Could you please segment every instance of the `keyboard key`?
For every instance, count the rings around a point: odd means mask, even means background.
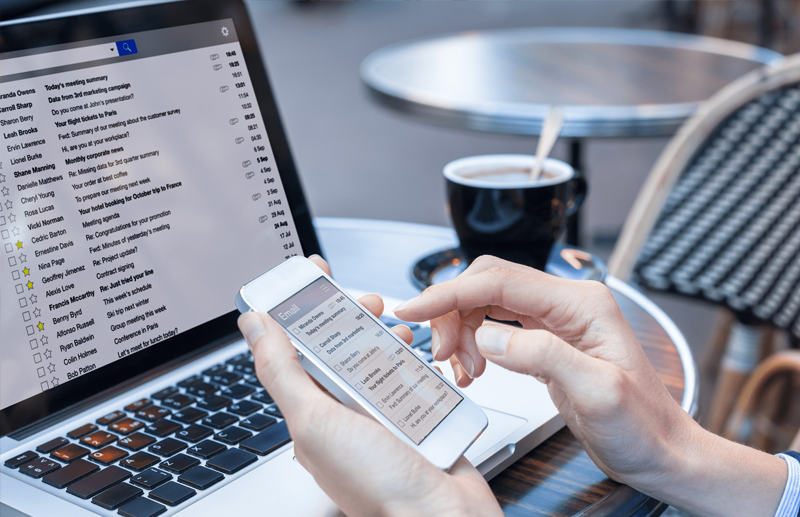
[[[48,484],[56,488],[61,489],[99,470],[99,466],[85,460],[79,459],[69,464],[64,467],[44,476],[43,481]]]
[[[256,403],[249,400],[243,400],[231,405],[227,410],[237,415],[243,416],[247,416],[257,411],[263,407],[261,404]]]
[[[86,455],[90,452],[90,450],[75,444],[69,444],[50,453],[55,458],[69,463]]]
[[[194,424],[180,431],[175,434],[176,437],[193,443],[198,442],[212,435],[213,431],[206,427],[196,424]]]
[[[155,517],[168,510],[165,506],[144,497],[139,497],[125,504],[118,509],[118,514],[124,517]]]
[[[202,398],[213,394],[220,389],[216,385],[204,382],[198,382],[186,388],[186,393],[194,396]]]
[[[196,494],[196,491],[186,486],[173,482],[169,482],[149,493],[149,497],[168,505],[175,506],[185,501]]]
[[[255,375],[255,367],[253,361],[242,362],[234,365],[233,370],[238,373],[244,375]]]
[[[24,464],[34,459],[39,457],[39,455],[32,451],[27,451],[5,461],[4,465],[10,468],[15,469]]]
[[[199,465],[200,461],[184,454],[178,454],[164,461],[160,465],[161,468],[179,474],[197,465]]]
[[[223,409],[233,402],[230,398],[222,396],[216,395],[210,395],[197,402],[197,407],[207,410],[212,411],[218,411]]]
[[[210,376],[210,382],[222,386],[228,386],[232,385],[236,383],[242,379],[242,375],[236,373],[224,371],[219,372]]]
[[[81,443],[90,447],[97,449],[112,443],[118,439],[117,435],[103,431],[97,431],[80,439]]]
[[[92,502],[108,510],[113,510],[137,497],[141,496],[144,492],[138,488],[126,483],[121,483],[114,486],[92,499]]]
[[[235,426],[232,426],[216,434],[215,437],[217,440],[230,445],[234,445],[253,435],[251,432]]]
[[[227,365],[225,364],[218,364],[216,365],[203,371],[202,374],[204,376],[210,376],[221,371],[227,371]]]
[[[255,392],[255,388],[242,384],[237,384],[225,388],[220,391],[222,395],[236,399],[240,399],[245,397]]]
[[[283,418],[283,416],[280,410],[277,406],[278,405],[273,405],[265,407],[264,412],[266,414],[270,415],[274,417]]]
[[[77,439],[92,432],[96,431],[100,428],[97,425],[89,423],[82,426],[67,433],[67,438]]]
[[[222,412],[221,413],[217,413],[209,417],[203,419],[203,424],[216,429],[223,429],[238,421],[238,418],[232,415]]]
[[[172,419],[184,423],[189,424],[208,416],[208,412],[203,411],[196,408],[189,407],[177,412],[172,415]]]
[[[255,374],[254,372],[253,374],[244,376],[244,383],[257,389],[259,389],[263,388],[263,386]]]
[[[250,362],[253,360],[252,356],[249,352],[245,352],[237,355],[226,361],[226,364],[230,365],[235,367],[238,364]]]
[[[150,436],[138,432],[121,438],[117,442],[119,446],[120,446],[133,451],[137,451],[155,442],[157,440]]]
[[[191,385],[203,381],[203,375],[193,375],[177,383],[177,386],[183,388],[187,388]]]
[[[187,453],[203,459],[207,459],[226,450],[226,446],[212,440],[204,440],[187,448]]]
[[[113,446],[108,446],[98,451],[92,452],[89,457],[91,460],[104,465],[108,465],[129,455],[127,452]]]
[[[285,422],[281,422],[241,442],[239,447],[250,452],[263,456],[268,454],[292,440]]]
[[[220,471],[226,474],[232,474],[238,471],[257,460],[257,456],[249,452],[236,448],[231,448],[217,455],[206,462],[206,466]]]
[[[194,403],[197,399],[183,394],[177,393],[166,398],[161,401],[162,405],[166,406],[172,409],[179,410]]]
[[[82,499],[87,499],[96,495],[102,491],[130,477],[130,472],[117,466],[111,466],[94,473],[74,483],[67,488],[67,492]]]
[[[96,423],[100,425],[108,425],[115,421],[116,421],[126,416],[126,414],[122,411],[117,410],[110,413],[96,420]]]
[[[20,472],[36,479],[40,478],[53,471],[62,468],[59,463],[48,458],[40,457],[25,464],[20,467]]]
[[[135,416],[147,422],[155,422],[155,421],[168,416],[172,413],[169,409],[151,405],[151,406],[136,411]]]
[[[152,394],[150,398],[157,400],[162,400],[167,398],[175,394],[179,393],[179,390],[174,387],[170,386],[159,391]]]
[[[143,451],[140,451],[129,457],[124,459],[120,463],[120,465],[136,471],[142,471],[160,461],[158,457]]]
[[[150,490],[172,479],[172,475],[165,471],[155,468],[149,468],[131,478],[131,483],[142,487],[148,490]]]
[[[146,425],[140,421],[130,418],[126,418],[113,423],[108,427],[124,435],[127,435],[142,428]]]
[[[132,403],[124,407],[124,410],[128,412],[135,412],[153,404],[152,400],[147,398],[143,398]]]
[[[161,420],[152,424],[151,424],[146,427],[146,431],[149,433],[159,437],[166,437],[183,428],[183,426],[179,424],[169,420]]]
[[[188,446],[185,442],[171,438],[166,438],[160,442],[149,447],[147,450],[163,457],[168,457],[184,449]]]
[[[185,472],[178,477],[178,481],[188,485],[195,489],[204,490],[224,479],[222,474],[201,466],[197,466]]]
[[[274,418],[261,414],[256,414],[251,416],[240,421],[239,424],[241,426],[254,431],[260,431],[278,422]]]
[[[258,402],[264,404],[273,404],[274,402],[272,398],[266,390],[261,390],[256,394],[250,397],[250,400]]]
[[[55,449],[63,446],[71,442],[62,437],[58,437],[40,445],[36,447],[36,450],[42,453],[48,453]]]

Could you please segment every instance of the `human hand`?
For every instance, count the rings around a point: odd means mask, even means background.
[[[355,412],[337,401],[319,388],[298,362],[297,352],[280,326],[267,314],[248,312],[239,317],[239,327],[252,350],[259,379],[276,402],[285,418],[293,441],[296,458],[337,505],[348,515],[501,515],[501,510],[488,485],[478,471],[463,457],[445,474],[376,421]],[[378,295],[368,295],[358,300],[377,317],[383,312],[383,301]],[[393,330],[408,344],[414,339],[409,327],[399,326]],[[311,258],[327,274],[328,266],[320,257]]]
[[[430,287],[419,296],[395,309],[397,316],[408,321],[432,320],[432,351],[436,360],[450,359],[459,386],[467,386],[484,372],[486,359],[515,372],[531,375],[547,384],[550,396],[562,417],[598,467],[611,478],[704,516],[708,507],[691,506],[711,493],[723,494],[746,477],[751,485],[739,491],[739,499],[721,496],[710,507],[726,510],[725,503],[736,502],[730,515],[758,515],[743,510],[742,494],[751,494],[752,507],[764,511],[771,504],[782,473],[784,484],[786,467],[780,459],[728,442],[724,444],[698,426],[673,400],[650,363],[608,288],[599,282],[565,280],[493,257],[481,257],[456,279]],[[729,450],[737,462],[746,455],[754,463],[746,476],[708,456],[710,450]],[[520,322],[522,329],[483,322],[486,316],[499,320]],[[695,497],[702,487],[711,490]]]

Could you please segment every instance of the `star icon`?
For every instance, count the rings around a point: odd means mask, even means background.
[[[16,218],[15,214],[10,214],[8,218],[11,223],[15,223],[16,219]]]
[[[16,243],[17,250],[18,249],[22,249],[23,245],[23,243],[22,242],[18,240]]]
[[[45,359],[50,360],[52,356],[52,353],[50,349],[46,349],[44,353]]]
[[[37,295],[35,294],[31,294],[31,295],[29,298],[32,304],[38,303],[37,302]]]
[[[41,321],[37,324],[37,328],[41,331],[43,331],[44,327],[44,325]]]
[[[5,181],[5,176],[4,174],[0,174],[0,183],[4,183]]]
[[[57,387],[59,384],[59,380],[57,377],[53,377],[51,383],[53,387]]]
[[[9,200],[8,199],[5,203],[6,208],[10,210],[13,206],[13,203]]]
[[[52,363],[50,363],[47,367],[50,373],[54,373],[56,368],[54,364]]]
[[[30,272],[30,269],[26,267],[22,270],[24,274],[24,276],[29,276]]]
[[[24,254],[20,254],[19,259],[20,263],[26,263],[26,255]]]
[[[37,307],[33,312],[34,317],[39,318],[41,314],[41,310]]]
[[[14,236],[18,236],[20,232],[19,228],[18,227],[14,227],[12,230],[12,232]]]
[[[4,196],[8,196],[9,192],[9,191],[8,187],[3,187],[0,191]]]
[[[48,343],[48,337],[46,336],[42,336],[40,340],[41,344],[46,346]]]
[[[25,284],[26,286],[29,290],[33,289],[33,282],[29,280],[27,284]]]

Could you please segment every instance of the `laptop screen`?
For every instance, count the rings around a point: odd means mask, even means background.
[[[307,252],[296,223],[278,153],[286,153],[284,136],[278,120],[266,120],[275,109],[267,90],[268,110],[260,105],[251,65],[259,59],[243,49],[238,32],[241,28],[231,17],[10,52],[0,54],[0,123],[3,150],[0,165],[0,409],[4,410],[48,392],[70,390],[74,398],[88,395],[86,378],[108,377],[109,366],[127,359],[133,370],[157,366],[160,357],[146,351],[166,348],[191,336],[196,343],[183,346],[188,352],[223,334],[219,320],[231,311],[235,294],[242,284],[289,257]],[[197,329],[216,322],[217,332],[198,334]],[[291,188],[300,189],[290,163]]]

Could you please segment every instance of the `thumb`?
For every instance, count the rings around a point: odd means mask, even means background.
[[[589,356],[547,331],[514,329],[497,325],[483,325],[476,331],[475,338],[478,349],[485,358],[509,370],[533,376],[540,380],[552,380],[568,395],[580,392],[588,386],[596,385],[605,368],[603,362]]]
[[[299,363],[297,352],[282,329],[269,315],[251,311],[241,315],[238,320],[238,324],[253,354],[256,371],[259,380],[287,418],[287,420],[292,421],[292,414],[302,408],[307,407],[314,397],[322,395],[322,391],[317,387]]]

